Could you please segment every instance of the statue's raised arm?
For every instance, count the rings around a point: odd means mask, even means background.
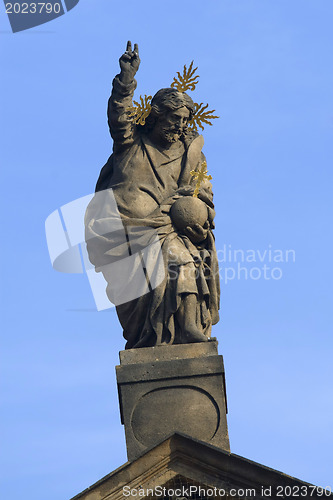
[[[120,150],[132,144],[135,133],[135,120],[130,115],[128,111],[132,105],[132,101],[135,89],[137,84],[134,78],[139,68],[140,62],[138,49],[138,45],[134,43],[134,50],[132,50],[132,46],[130,41],[128,41],[125,53],[120,57],[119,62],[121,72],[113,79],[112,92],[108,104],[108,122],[111,136],[114,142],[114,150]]]

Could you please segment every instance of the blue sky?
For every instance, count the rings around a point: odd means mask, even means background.
[[[231,451],[306,481],[333,488],[332,303],[332,156],[333,108],[332,25],[333,5],[331,0],[229,0],[197,2],[163,2],[141,1],[82,0],[67,14],[40,27],[13,34],[3,7],[0,14],[1,78],[2,327],[1,353],[2,383],[2,495],[13,500],[67,500],[126,461],[124,434],[120,421],[114,369],[124,342],[114,309],[97,312],[86,275],[56,273],[50,264],[44,230],[45,219],[57,208],[91,192],[112,147],[106,121],[106,106],[113,76],[118,73],[118,60],[129,39],[139,43],[141,59],[136,96],[150,94],[170,84],[175,73],[192,60],[199,66],[200,82],[192,97],[199,102],[208,102],[221,118],[204,130],[205,150],[215,192],[217,249],[295,250],[295,262],[279,263],[282,279],[235,279],[222,284],[221,321],[214,329],[226,367]],[[248,271],[264,263],[246,263]],[[221,266],[237,268],[237,261]]]

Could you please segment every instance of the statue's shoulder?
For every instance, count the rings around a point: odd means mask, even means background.
[[[199,137],[201,137],[199,133],[197,131],[190,129],[189,129],[184,133],[183,138],[183,139],[186,149],[188,149],[193,142],[193,141]]]

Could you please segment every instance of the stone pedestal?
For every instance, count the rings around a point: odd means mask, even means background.
[[[131,461],[173,433],[180,432],[194,438],[218,447],[226,451],[230,451],[226,415],[227,411],[223,359],[217,352],[217,341],[212,341],[205,343],[161,346],[120,351],[120,366],[116,366],[121,418],[125,430],[128,458]]]

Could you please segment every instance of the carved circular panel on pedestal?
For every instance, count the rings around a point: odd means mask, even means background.
[[[218,430],[220,419],[220,412],[217,404],[210,394],[203,390],[192,386],[168,386],[168,387],[156,389],[146,394],[140,398],[133,411],[131,421],[131,426],[135,437],[139,442],[145,446],[150,446],[174,432],[178,432],[183,433],[200,440],[208,442],[212,439]]]

